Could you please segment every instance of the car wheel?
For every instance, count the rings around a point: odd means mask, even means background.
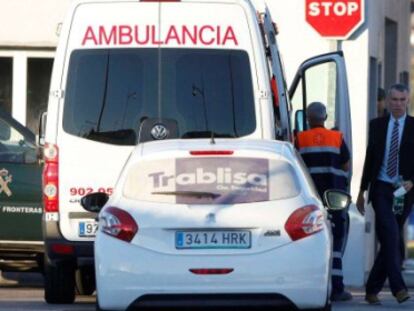
[[[73,264],[69,262],[56,262],[55,264],[47,263],[45,265],[45,292],[44,296],[47,303],[54,304],[70,304],[74,302],[75,298],[75,270]]]
[[[80,268],[76,270],[75,278],[76,286],[77,293],[81,295],[92,295],[95,290],[96,285],[95,278],[94,267],[92,266],[87,266],[83,267],[80,267]]]

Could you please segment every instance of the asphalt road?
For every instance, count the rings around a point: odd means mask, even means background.
[[[68,311],[72,310],[83,311],[91,311],[95,310],[95,296],[77,296],[74,304],[70,305],[49,305],[44,302],[43,298],[42,277],[36,274],[17,274],[5,274],[5,278],[0,278],[0,311],[23,311],[27,310],[34,311],[46,310],[53,311]],[[383,311],[391,311],[414,310],[414,287],[410,290],[413,298],[405,303],[400,305],[397,303],[388,290],[384,290],[380,296],[382,302],[382,306],[371,306],[366,304],[363,299],[364,294],[362,289],[351,289],[355,299],[349,302],[333,303],[333,311],[372,311],[376,310]]]

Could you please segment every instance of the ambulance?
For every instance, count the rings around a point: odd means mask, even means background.
[[[289,92],[285,81],[281,56],[276,42],[277,29],[268,9],[258,13],[249,0],[89,0],[73,2],[62,28],[53,69],[45,130],[40,135],[44,143],[43,197],[44,201],[43,225],[45,248],[45,300],[49,303],[71,303],[75,299],[75,286],[80,294],[91,294],[94,290],[93,243],[97,228],[96,214],[83,210],[80,204],[81,197],[94,192],[102,192],[111,195],[119,174],[136,145],[164,140],[202,140],[207,144],[229,138],[248,147],[249,140],[276,140],[293,143],[295,132],[306,129],[306,106],[311,102],[317,100],[336,107],[335,112],[328,121],[343,132],[350,147],[349,103],[344,59],[341,52],[326,54],[308,60],[301,65]],[[302,108],[292,115],[292,100]]]

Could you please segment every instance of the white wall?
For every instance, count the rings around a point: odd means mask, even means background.
[[[71,0],[0,0],[0,48],[5,46],[20,47],[55,47],[57,43],[56,29],[59,23],[62,22],[67,8]]]

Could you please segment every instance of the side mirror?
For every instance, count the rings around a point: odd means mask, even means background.
[[[296,132],[301,132],[305,130],[304,125],[304,111],[302,110],[297,110],[295,113],[295,128]]]
[[[41,115],[39,122],[39,128],[38,141],[38,145],[40,146],[44,146],[45,144],[45,138],[46,126],[47,112],[43,112]]]
[[[94,192],[96,193],[91,193],[81,198],[81,202],[80,202],[83,208],[88,211],[95,213],[99,213],[103,206],[106,204],[109,199],[109,195],[105,193],[99,192]]]
[[[11,128],[9,124],[2,119],[0,119],[0,140],[5,141],[6,141],[10,140],[11,134]]]
[[[324,193],[324,201],[326,204],[329,210],[331,210],[336,211],[346,209],[350,205],[351,201],[351,196],[347,193],[343,191],[337,190],[326,190]]]

